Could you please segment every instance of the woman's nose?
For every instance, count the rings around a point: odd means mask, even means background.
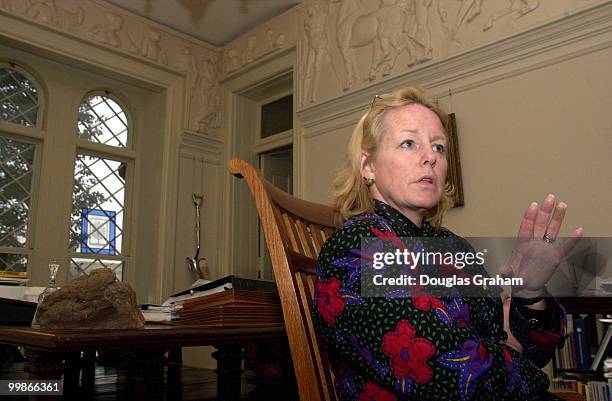
[[[429,165],[432,167],[434,167],[437,161],[438,156],[431,146],[426,148],[426,150],[424,150],[423,159],[423,164],[425,165]]]

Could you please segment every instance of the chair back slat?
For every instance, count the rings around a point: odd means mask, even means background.
[[[262,179],[259,173],[246,161],[234,159],[229,161],[229,169],[232,174],[245,179],[253,196],[266,240],[279,293],[301,401],[338,401],[333,386],[333,377],[327,357],[320,347],[311,317],[315,285],[316,260],[324,242],[334,233],[338,219],[332,208],[297,198],[290,195]]]
[[[301,246],[301,242],[294,223],[293,218],[289,213],[283,212],[282,215],[282,224],[285,228],[288,235],[288,239],[291,245],[292,250],[299,253],[303,253],[303,249]]]
[[[323,399],[328,400],[335,399],[334,380],[332,376],[329,362],[323,353],[318,352],[314,354],[316,367],[321,373],[318,385],[320,391]],[[312,312],[314,293],[314,274],[310,274],[301,270],[296,273],[296,280],[299,290],[301,302],[304,306],[305,312],[310,314]],[[308,337],[316,342],[316,332],[312,320],[308,318],[307,322]]]
[[[277,225],[278,226],[284,246],[288,248],[291,248],[292,246],[290,238],[283,221],[282,213],[281,209],[277,206],[273,204],[272,206],[274,214],[275,220],[282,223]]]
[[[312,237],[307,227],[301,219],[296,219],[295,223],[304,251],[305,255],[312,258],[316,258],[318,256],[314,247]]]
[[[325,241],[323,237],[322,231],[320,227],[319,226],[314,224],[310,224],[309,226],[309,230],[312,236],[313,241],[313,245],[314,245],[317,257],[318,257],[319,254]]]

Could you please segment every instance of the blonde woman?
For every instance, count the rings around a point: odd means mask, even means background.
[[[452,189],[447,183],[447,116],[421,89],[410,87],[374,98],[369,110],[360,120],[350,141],[348,157],[335,182],[335,206],[346,221],[325,244],[318,260],[313,318],[320,337],[331,358],[336,377],[336,390],[340,400],[379,401],[410,400],[529,400],[557,399],[547,392],[549,381],[541,369],[550,359],[555,348],[562,344],[566,321],[562,306],[546,293],[545,286],[562,256],[571,249],[583,232],[579,229],[573,231],[572,238],[557,248],[552,243],[558,234],[567,206],[549,195],[541,205],[531,204],[525,214],[519,233],[523,240],[514,259],[501,269],[505,277],[520,278],[525,284],[515,286],[508,314],[510,340],[504,329],[503,306],[497,287],[486,288],[477,296],[466,296],[455,290],[439,295],[418,284],[384,288],[377,296],[367,295],[368,284],[362,279],[376,260],[376,250],[396,251],[410,248],[403,238],[435,239],[450,244],[451,250],[470,250],[469,243],[441,226],[443,215],[452,205]],[[450,273],[463,279],[487,274],[481,266],[474,263]],[[449,274],[448,266],[438,266],[437,275]],[[364,240],[374,240],[364,247]]]

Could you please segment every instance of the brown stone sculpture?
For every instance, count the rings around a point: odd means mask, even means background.
[[[124,329],[143,328],[145,320],[137,304],[134,290],[126,283],[118,281],[113,271],[107,268],[99,268],[87,275],[79,277],[57,291],[49,295],[38,307],[36,317],[42,329]]]

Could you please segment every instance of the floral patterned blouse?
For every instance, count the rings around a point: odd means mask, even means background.
[[[510,329],[523,348],[521,353],[506,345],[507,335],[503,329],[503,311],[499,288],[491,288],[491,297],[462,297],[458,294],[439,296],[435,295],[367,297],[361,293],[361,258],[369,256],[362,253],[360,240],[364,237],[375,237],[396,247],[401,243],[403,237],[438,237],[451,241],[466,241],[444,228],[437,230],[425,221],[420,228],[399,212],[383,202],[375,201],[375,212],[356,216],[346,221],[324,245],[317,264],[313,318],[320,339],[334,365],[336,393],[341,401],[450,400],[536,400],[559,399],[547,392],[549,381],[545,373],[540,370],[550,359],[555,348],[561,346],[565,337],[566,317],[562,306],[553,298],[547,298],[547,308],[543,311],[535,311],[512,302],[510,309]],[[474,274],[478,268],[472,266],[462,270],[467,274]]]

